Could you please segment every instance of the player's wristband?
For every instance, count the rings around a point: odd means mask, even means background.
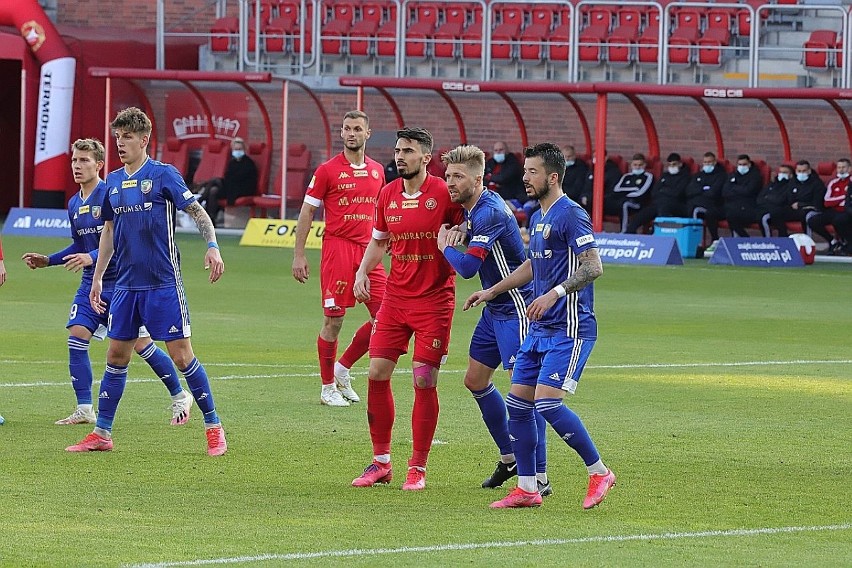
[[[219,249],[219,247],[217,243],[213,241],[209,241],[207,247],[208,245],[208,249],[212,248]]]
[[[567,291],[564,286],[563,287],[561,284],[554,287],[553,290],[556,291],[557,295],[561,298],[566,296],[567,295]]]

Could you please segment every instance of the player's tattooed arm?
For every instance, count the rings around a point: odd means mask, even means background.
[[[561,283],[567,294],[581,290],[601,275],[603,271],[601,260],[597,248],[589,248],[578,255],[579,266],[571,276]]]
[[[216,238],[214,226],[212,221],[204,208],[196,201],[190,204],[185,211],[194,221],[199,231],[204,238],[206,242],[216,242]]]

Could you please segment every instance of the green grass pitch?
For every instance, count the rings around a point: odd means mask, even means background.
[[[321,322],[317,251],[310,252],[311,282],[301,286],[291,278],[291,250],[238,247],[235,237],[221,238],[227,273],[213,286],[202,266],[204,244],[198,235],[179,235],[196,354],[207,368],[230,446],[223,458],[208,458],[198,407],[186,427],[169,427],[168,395],[137,356],[114,427],[114,452],[70,455],[62,449],[82,438],[90,428],[53,426],[75,405],[67,374],[66,316],[79,276],[57,267],[29,272],[18,259],[25,251],[52,252],[66,245],[63,240],[4,237],[8,280],[0,291],[0,412],[8,421],[0,429],[0,566],[238,565],[363,566],[386,562],[394,566],[848,566],[852,564],[852,307],[849,297],[852,270],[846,265],[819,265],[801,269],[733,269],[690,260],[685,267],[655,268],[607,265],[595,288],[600,337],[576,394],[566,400],[585,422],[618,483],[600,508],[581,510],[587,475],[580,459],[550,431],[549,472],[555,493],[539,509],[493,511],[487,505],[505,493],[479,488],[496,461],[496,450],[462,381],[469,338],[479,313],[456,312],[449,359],[439,378],[441,415],[429,464],[427,490],[414,495],[399,491],[410,449],[411,359],[402,358],[394,383],[397,412],[393,453],[396,477],[390,486],[356,490],[349,484],[371,460],[364,403],[340,410],[320,406],[315,341]],[[348,314],[340,342],[344,344],[367,315],[362,306]],[[93,342],[91,353],[96,380],[102,375],[106,344]],[[355,366],[355,389],[366,396],[366,359]],[[458,280],[459,305],[479,282]],[[504,393],[509,380],[498,370],[495,381]]]

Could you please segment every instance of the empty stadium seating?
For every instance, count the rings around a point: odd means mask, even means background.
[[[180,139],[176,137],[168,137],[161,153],[160,161],[174,165],[182,175],[186,176],[188,172],[189,159],[188,146]]]
[[[834,66],[835,61],[834,52],[838,44],[838,33],[832,30],[813,30],[803,45],[803,64],[806,69],[817,70],[824,70]]]
[[[304,198],[311,166],[311,152],[304,143],[290,143],[288,147],[286,182],[286,208],[298,210]],[[282,195],[282,184],[280,174],[275,176],[272,194],[266,194],[258,196],[253,199],[253,206],[260,210],[263,217],[271,213],[276,213],[280,210]]]
[[[199,164],[195,171],[193,181],[196,183],[202,183],[209,180],[223,177],[230,157],[229,148],[229,144],[224,140],[212,138],[206,141]]]

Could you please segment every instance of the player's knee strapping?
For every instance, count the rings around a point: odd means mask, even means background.
[[[437,385],[437,373],[435,368],[430,365],[424,365],[413,368],[413,380],[414,388],[435,388]]]

